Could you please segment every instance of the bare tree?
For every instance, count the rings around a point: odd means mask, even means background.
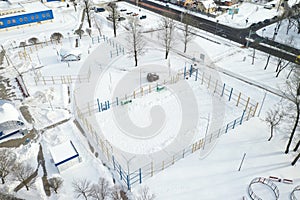
[[[96,17],[96,15],[93,15],[94,24],[95,24],[97,31],[98,29],[99,35],[100,36],[102,36],[102,30],[101,32],[102,26],[102,25],[100,21],[100,19],[99,21]]]
[[[290,135],[287,146],[286,147],[285,153],[287,154],[289,152],[290,146],[292,142],[294,135],[298,126],[298,124],[300,116],[300,70],[295,70],[293,75],[290,79],[286,84],[287,90],[282,94],[286,97],[285,98],[289,100],[293,107],[292,107],[291,111],[294,110],[296,111],[294,119],[294,124],[292,129]]]
[[[63,186],[63,180],[59,177],[53,177],[49,179],[49,183],[50,187],[54,190],[55,193],[57,193],[58,189],[61,188],[62,184]]]
[[[105,200],[108,196],[109,198],[109,196],[111,192],[111,190],[109,186],[109,182],[104,178],[100,178],[98,182],[98,184],[93,184],[91,188],[91,196],[96,199],[99,200]]]
[[[172,48],[174,41],[174,37],[175,21],[174,23],[173,19],[167,17],[163,17],[161,20],[160,25],[159,25],[163,32],[161,40],[162,40],[163,45],[165,49],[165,59],[167,59],[171,48]]]
[[[298,154],[294,159],[291,164],[293,166],[296,164],[300,157],[300,151]]]
[[[131,17],[129,18],[128,19],[128,29],[127,40],[129,45],[130,45],[128,53],[129,57],[134,57],[135,62],[135,66],[139,65],[138,64],[138,56],[143,55],[145,52],[145,44],[146,44],[142,34],[141,27],[139,21],[139,19],[135,17]]]
[[[189,42],[193,40],[195,36],[192,33],[192,27],[190,25],[192,22],[192,18],[189,14],[185,13],[183,16],[182,21],[184,25],[182,32],[183,30],[183,37],[181,38],[184,44],[184,53],[186,53],[187,46]]]
[[[73,188],[75,193],[76,193],[76,198],[80,198],[78,197],[82,196],[87,200],[88,197],[91,196],[91,186],[90,188],[91,184],[90,181],[85,180],[87,179],[82,179],[80,180],[74,180],[72,183]]]
[[[81,40],[83,33],[84,35],[84,31],[82,29],[79,29],[75,30],[75,34],[77,34]]]
[[[86,14],[89,27],[90,29],[91,27],[91,17],[92,3],[90,0],[83,0],[84,6],[84,11]]]
[[[109,13],[109,19],[112,21],[113,25],[114,37],[116,37],[116,31],[118,26],[119,12],[117,8],[117,7],[116,3],[111,1],[108,5],[107,9]]]
[[[88,28],[87,27],[85,31],[91,38],[92,30],[93,29]]]
[[[38,43],[39,42],[38,38],[34,37],[33,37],[29,39],[28,38],[28,43],[33,44],[33,45]]]
[[[0,150],[0,175],[2,182],[2,184],[5,184],[5,178],[7,177],[11,170],[11,166],[12,167],[15,160],[15,154],[14,154],[10,151],[7,149],[4,149]]]
[[[56,32],[52,34],[50,38],[51,40],[55,40],[59,42],[60,42],[63,37],[63,35],[61,33],[57,32]]]
[[[124,200],[126,199],[126,195],[120,187],[115,185],[111,190],[111,195],[110,195],[113,200]]]
[[[269,141],[271,140],[273,136],[274,128],[276,128],[280,123],[283,118],[284,114],[283,113],[278,106],[273,109],[271,109],[267,112],[267,116],[266,116],[265,120],[268,124],[270,127],[270,136],[268,140]]]
[[[38,173],[35,170],[31,165],[27,164],[20,163],[16,163],[13,168],[12,171],[14,176],[17,181],[19,181],[25,186],[27,191],[28,191],[30,187],[34,184],[36,177],[35,173]]]
[[[76,0],[70,0],[70,2],[72,2],[75,12],[77,12],[77,8],[76,7],[77,5]]]
[[[153,200],[155,199],[155,195],[150,193],[149,188],[147,186],[143,186],[145,187],[140,188],[138,194],[137,200]]]

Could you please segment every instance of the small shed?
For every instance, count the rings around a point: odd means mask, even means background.
[[[51,155],[53,159],[54,164],[57,168],[59,172],[61,172],[74,165],[79,163],[80,161],[80,159],[79,154],[72,141],[70,140],[53,147],[50,150]]]
[[[13,103],[11,101],[3,100],[0,99],[0,140],[11,136],[18,133],[23,134],[25,127],[25,125],[23,121],[20,113]]]
[[[81,51],[72,49],[60,49],[59,54],[62,62],[63,61],[79,61],[81,58]]]

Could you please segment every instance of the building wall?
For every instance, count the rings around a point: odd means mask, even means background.
[[[33,23],[39,22],[47,20],[50,20],[54,18],[53,15],[52,10],[45,10],[47,11],[42,11],[38,12],[25,14],[7,17],[0,18],[0,29],[2,29],[17,26]]]
[[[59,171],[60,172],[61,172],[79,163],[79,157],[76,157],[72,159],[57,166],[57,167]]]

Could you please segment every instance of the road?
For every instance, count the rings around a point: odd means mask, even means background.
[[[300,54],[300,50],[286,45],[275,42],[266,38],[262,38],[254,32],[270,24],[277,22],[277,19],[272,19],[267,23],[261,23],[255,27],[251,27],[251,34],[250,38],[254,40],[248,43],[248,46],[272,55],[277,57],[282,58],[291,62],[296,63],[296,57]],[[189,24],[195,27],[219,36],[238,43],[245,46],[247,42],[247,38],[249,37],[250,28],[240,29],[230,27],[219,23],[195,16],[193,16]],[[186,15],[180,11],[149,1],[138,1],[138,6],[156,13],[172,18],[177,21],[181,21],[182,15]],[[137,2],[134,0],[124,0],[124,1],[137,6]]]

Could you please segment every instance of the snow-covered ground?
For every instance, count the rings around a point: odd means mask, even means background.
[[[148,52],[139,60],[139,67],[133,67],[133,59],[126,56],[128,45],[125,39],[125,29],[121,26],[126,24],[126,20],[121,22],[116,39],[112,35],[111,23],[106,21],[107,11],[96,16],[102,23],[102,32],[113,44],[103,40],[99,43],[93,42],[86,34],[80,41],[79,49],[82,53],[82,59],[77,62],[60,62],[57,53],[60,48],[73,49],[75,40],[79,38],[71,33],[77,27],[79,14],[74,12],[73,7],[66,8],[66,3],[53,2],[45,4],[54,10],[55,20],[49,23],[2,32],[0,40],[6,47],[17,46],[20,42],[35,36],[44,42],[55,30],[60,32],[65,36],[61,44],[47,42],[38,48],[10,49],[10,54],[23,76],[31,97],[22,102],[16,102],[20,105],[27,105],[35,122],[34,126],[39,132],[39,137],[27,144],[14,149],[19,161],[37,166],[36,159],[40,142],[43,148],[48,177],[59,176],[65,181],[58,193],[47,197],[44,191],[41,178],[43,174],[40,168],[34,189],[27,191],[23,188],[17,193],[13,193],[18,197],[28,199],[75,199],[72,184],[74,180],[85,178],[95,184],[100,177],[106,178],[112,187],[114,177],[118,184],[122,184],[116,172],[108,169],[106,160],[101,160],[103,152],[84,136],[73,121],[75,108],[72,95],[76,95],[76,102],[80,109],[88,104],[95,105],[97,97],[101,102],[129,94],[143,86],[147,86],[146,73],[155,70],[160,76],[160,80],[169,79],[181,69],[194,63],[193,58],[199,60],[201,54],[205,55],[204,63],[196,62],[198,69],[223,82],[260,103],[266,93],[265,103],[260,108],[260,115],[222,136],[212,143],[206,145],[204,150],[200,150],[160,172],[154,172],[154,176],[143,180],[142,186],[146,184],[158,199],[240,199],[247,194],[247,188],[253,178],[274,176],[293,180],[293,184],[276,183],[280,191],[280,199],[288,199],[290,193],[300,182],[299,165],[293,167],[289,164],[296,153],[284,154],[283,152],[287,139],[285,133],[277,131],[272,142],[267,142],[270,130],[262,120],[266,111],[282,99],[276,94],[282,90],[289,70],[285,70],[276,78],[275,68],[277,63],[275,58],[271,58],[269,67],[264,70],[267,55],[261,52],[257,52],[252,66],[252,49],[242,49],[239,45],[199,30],[199,34],[217,40],[217,44],[199,37],[195,38],[188,46],[187,53],[182,56],[183,45],[178,41],[170,54],[169,61],[164,59],[164,51],[157,39],[158,31],[145,34]],[[159,92],[153,92],[142,97],[138,96],[129,105],[99,113],[94,112],[92,117],[87,117],[105,140],[112,145],[113,151],[125,167],[139,168],[141,164],[147,164],[156,157],[169,156],[205,136],[206,126],[215,129],[242,115],[241,109],[210,92],[205,86],[189,78],[167,86],[166,90]],[[218,18],[219,22],[237,27],[245,27],[245,18],[249,19],[249,24],[276,15],[275,8],[270,11],[260,6],[256,12],[256,4],[245,3],[240,8],[239,14],[232,16],[225,15]],[[81,162],[60,173],[51,161],[50,148],[69,140],[73,142],[81,156]],[[118,6],[148,17],[140,22],[147,30],[156,29],[159,16],[119,1]],[[272,199],[272,192],[261,186],[254,186],[256,192],[263,199]],[[10,178],[2,188],[11,193],[18,183]],[[67,77],[74,77],[79,74],[83,78],[82,84],[76,84]],[[124,55],[111,55],[116,49],[116,44],[125,49]],[[14,76],[16,72],[12,69],[5,72],[5,76]],[[246,153],[245,160],[239,172],[238,170],[244,153]],[[131,189],[135,195],[140,186],[136,185]],[[149,127],[158,131],[154,133],[147,133]],[[189,123],[182,131],[180,124]],[[285,37],[280,31],[277,37]],[[93,37],[98,36],[95,29]],[[181,34],[178,30],[177,37]]]

